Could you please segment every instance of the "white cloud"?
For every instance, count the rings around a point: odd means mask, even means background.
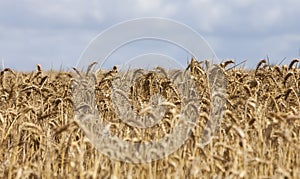
[[[129,1],[129,0],[104,1],[94,0],[89,1],[71,0],[63,0],[59,2],[47,1],[29,0],[25,2],[15,1],[0,1],[0,58],[3,57],[8,60],[13,67],[22,69],[22,66],[16,64],[27,64],[33,66],[36,62],[49,64],[51,60],[64,59],[68,65],[76,61],[80,53],[92,38],[92,37],[114,24],[128,19],[151,16],[171,18],[189,25],[205,37],[209,39],[218,56],[222,58],[233,57],[240,59],[245,58],[258,60],[267,54],[276,59],[286,56],[291,57],[295,54],[297,54],[300,47],[300,26],[298,18],[300,15],[300,1],[296,0],[288,0],[284,1],[276,0],[268,0],[264,1],[252,0],[227,0],[223,1],[211,0],[189,0],[185,1],[175,0],[154,0],[150,1],[146,0]],[[24,63],[25,60],[33,62],[31,63]]]
[[[156,10],[161,9],[162,3],[162,1],[158,0],[146,1],[148,0],[137,0],[136,6],[137,4],[137,9],[139,12],[143,12],[143,13],[145,12],[158,11]]]

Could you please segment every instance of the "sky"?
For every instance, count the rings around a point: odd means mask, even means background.
[[[272,64],[278,64],[286,57],[285,63],[289,63],[294,58],[299,58],[300,48],[300,1],[296,0],[225,0],[221,1],[213,0],[188,0],[184,1],[176,0],[114,0],[110,1],[98,0],[58,0],[12,0],[8,1],[0,0],[0,60],[4,62],[4,67],[8,67],[22,71],[29,71],[35,69],[36,64],[40,64],[45,69],[63,69],[68,70],[76,66],[81,55],[92,39],[100,33],[116,24],[133,19],[147,17],[158,17],[171,19],[187,25],[204,37],[221,61],[233,59],[237,62],[247,60],[246,67],[255,68],[257,62],[268,57]],[[181,56],[181,63],[186,63],[187,57]],[[135,48],[144,47],[137,43]],[[125,51],[122,53],[130,53]]]

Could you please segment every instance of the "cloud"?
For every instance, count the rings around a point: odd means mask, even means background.
[[[296,57],[300,46],[300,25],[297,20],[300,15],[300,2],[296,0],[268,0],[264,1],[252,0],[227,0],[223,1],[211,0],[189,0],[185,1],[175,0],[155,0],[151,1],[143,0],[132,1],[128,0],[104,1],[92,0],[88,2],[77,0],[63,0],[59,2],[34,0],[20,1],[13,0],[11,1],[0,1],[0,58],[4,58],[7,65],[17,69],[24,70],[32,69],[36,63],[40,63],[47,68],[53,67],[58,68],[62,63],[68,67],[75,66],[81,52],[93,37],[110,26],[123,21],[135,18],[153,16],[171,18],[190,26],[206,38],[221,59],[232,58],[239,60],[248,59],[252,64],[268,55],[275,60],[285,57],[291,58]]]

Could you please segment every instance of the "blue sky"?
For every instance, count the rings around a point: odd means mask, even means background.
[[[161,17],[173,19],[189,26],[195,30],[207,40],[220,60],[233,59],[237,62],[247,60],[247,67],[253,67],[260,60],[268,56],[273,64],[278,63],[285,57],[287,63],[294,58],[299,58],[300,40],[300,0],[267,0],[263,1],[253,0],[189,0],[185,1],[175,0],[140,0],[132,1],[128,0],[106,1],[92,0],[88,1],[78,0],[45,1],[33,0],[22,1],[14,0],[8,1],[0,0],[0,59],[4,59],[5,67],[10,67],[19,70],[33,70],[38,62],[46,69],[55,68],[69,69],[75,66],[82,52],[96,35],[115,24],[127,20],[144,17]],[[183,58],[182,63],[187,59]]]

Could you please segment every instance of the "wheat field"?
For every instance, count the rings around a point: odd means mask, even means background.
[[[72,92],[75,76],[91,73],[95,80],[95,101],[101,117],[105,123],[111,123],[109,130],[114,135],[126,141],[137,142],[155,140],[161,138],[172,131],[175,123],[172,119],[180,107],[181,101],[176,88],[166,78],[164,69],[148,72],[136,70],[134,74],[139,75],[138,81],[132,84],[131,90],[126,94],[133,105],[136,113],[144,113],[143,103],[149,102],[151,95],[159,92],[168,100],[169,110],[158,124],[146,129],[134,128],[124,123],[118,118],[110,97],[112,85],[115,75],[119,73],[117,67],[109,71],[79,72],[75,67],[73,71],[44,71],[39,64],[34,72],[18,72],[8,68],[2,70],[0,76],[0,178],[171,178],[300,178],[300,70],[297,66],[298,60],[294,58],[289,65],[270,65],[264,60],[260,61],[255,70],[247,70],[234,66],[233,61],[227,61],[219,65],[226,77],[226,106],[221,123],[209,144],[205,146],[200,145],[201,138],[204,128],[209,120],[211,102],[208,78],[205,62],[192,60],[187,69],[196,83],[199,96],[199,113],[197,121],[188,139],[180,148],[170,155],[158,160],[146,163],[133,163],[114,160],[100,152],[86,135],[79,122],[75,118],[74,101],[72,97]]]

